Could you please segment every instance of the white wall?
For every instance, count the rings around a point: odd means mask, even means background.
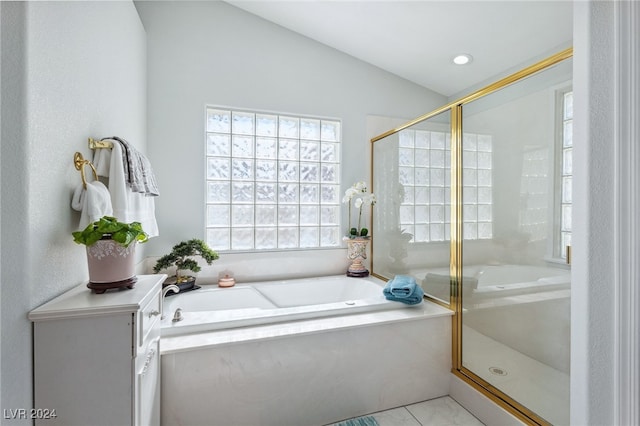
[[[367,114],[413,118],[445,103],[445,98],[400,78],[222,2],[143,2],[136,3],[147,32],[149,81],[148,118],[149,156],[156,171],[161,193],[156,205],[160,237],[148,244],[148,254],[163,255],[177,242],[190,238],[204,238],[204,158],[204,107],[209,104],[342,118],[343,141],[342,172],[343,191],[354,182],[363,179],[369,181],[369,137],[367,127]],[[326,271],[346,257],[344,250],[316,252],[311,261],[314,265],[323,265]],[[286,269],[279,266],[279,260],[300,254],[270,255],[271,264],[255,273],[264,275],[273,272],[274,266],[282,274]],[[219,269],[230,265],[230,269],[243,267],[233,260],[237,255],[224,254],[214,264]],[[299,273],[308,273],[302,260]]]
[[[638,331],[640,327],[640,275],[637,268],[638,260],[640,219],[638,215],[638,198],[640,179],[637,171],[640,105],[640,5],[635,1],[603,2],[575,2],[574,9],[575,68],[574,75],[574,138],[576,142],[574,150],[574,209],[574,213],[572,317],[571,402],[571,424],[640,424],[640,363],[638,355]]]
[[[2,297],[1,315],[2,333],[2,408],[29,408],[32,403],[31,325],[27,319],[28,311],[88,278],[84,247],[74,244],[70,234],[78,226],[79,214],[70,208],[72,190],[82,181],[72,162],[74,152],[79,151],[88,158],[87,136],[122,135],[144,151],[146,134],[146,59],[144,30],[132,2],[1,2],[0,9],[2,24],[2,132],[1,163]]]
[[[0,63],[1,65],[2,59],[2,49],[1,44],[2,36],[1,38],[2,30],[2,9],[0,6]],[[2,300],[2,262],[0,258],[0,300]],[[1,336],[2,324],[2,307],[0,302],[0,334]],[[1,200],[3,191],[0,190],[0,212],[2,212],[2,204]],[[0,388],[0,407],[2,407],[2,398],[1,385]],[[2,129],[2,113],[0,112],[0,129]],[[0,65],[0,83],[2,80],[2,66]],[[2,133],[0,130],[0,147],[2,146]],[[0,149],[0,164],[2,164],[2,150]],[[2,222],[0,219],[0,235],[2,235]],[[2,253],[2,240],[0,237],[0,253]],[[0,360],[1,358],[2,348],[1,339],[0,340]],[[0,188],[2,188],[2,176],[0,172]],[[1,112],[1,94],[0,96],[0,110]],[[1,370],[0,373],[0,386],[2,381],[1,378]]]
[[[573,202],[573,211],[583,213],[574,215],[573,272],[572,280],[574,287],[572,294],[571,418],[573,424],[613,424],[613,332],[613,279],[615,275],[613,249],[614,192],[612,174],[614,170],[613,128],[613,36],[613,6],[603,2],[586,3],[576,2],[575,13],[574,133],[575,146],[574,151],[574,182],[582,182],[584,186],[575,187]]]

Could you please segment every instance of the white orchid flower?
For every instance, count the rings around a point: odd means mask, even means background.
[[[358,191],[353,187],[346,189],[342,202],[345,203],[347,203],[351,201],[352,199],[359,191]]]
[[[361,227],[362,217],[362,207],[365,205],[369,205],[373,206],[377,201],[376,197],[372,192],[371,194],[367,193],[367,185],[363,180],[355,183],[349,188],[345,192],[342,202],[348,204],[349,234],[353,239],[353,236],[366,236],[369,230]],[[357,210],[358,221],[357,219],[357,228],[351,228],[351,203],[352,199]]]
[[[367,198],[367,202],[371,205],[375,205],[377,201],[375,194],[371,193]]]
[[[359,181],[353,185],[353,188],[358,192],[366,192],[367,190],[366,183],[363,181]]]

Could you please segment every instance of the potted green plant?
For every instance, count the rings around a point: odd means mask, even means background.
[[[104,216],[98,220],[89,224],[84,230],[71,233],[75,242],[86,246],[90,282],[86,285],[96,293],[102,293],[112,288],[132,288],[137,280],[135,273],[135,251],[136,243],[144,243],[149,239],[139,222],[124,223],[111,216]]]
[[[183,241],[175,245],[170,253],[159,258],[153,270],[157,273],[167,268],[175,266],[176,270],[175,275],[169,278],[165,281],[164,285],[176,284],[181,291],[199,288],[195,286],[196,277],[185,271],[191,271],[197,274],[201,269],[199,262],[192,256],[200,256],[210,266],[214,260],[219,258],[218,253],[213,250],[203,241],[199,239],[192,239],[187,241]]]

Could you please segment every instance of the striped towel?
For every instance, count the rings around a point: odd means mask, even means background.
[[[113,137],[104,138],[101,140],[112,140],[120,143],[123,149],[123,163],[126,181],[132,192],[136,193],[140,193],[152,196],[159,196],[159,191],[156,179],[148,159],[125,140],[114,135]]]

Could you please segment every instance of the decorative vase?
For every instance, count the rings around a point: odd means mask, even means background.
[[[347,243],[348,250],[347,257],[352,263],[348,268],[346,275],[352,277],[365,277],[369,275],[369,272],[361,262],[367,258],[366,249],[370,241],[370,237],[357,237],[353,238],[345,237],[344,239]]]
[[[115,288],[121,289],[124,288],[132,289],[137,280],[135,272],[135,242],[126,247],[110,239],[102,239],[91,245],[86,247],[89,275],[90,282],[86,285],[94,292],[100,294],[105,292],[110,289]]]

